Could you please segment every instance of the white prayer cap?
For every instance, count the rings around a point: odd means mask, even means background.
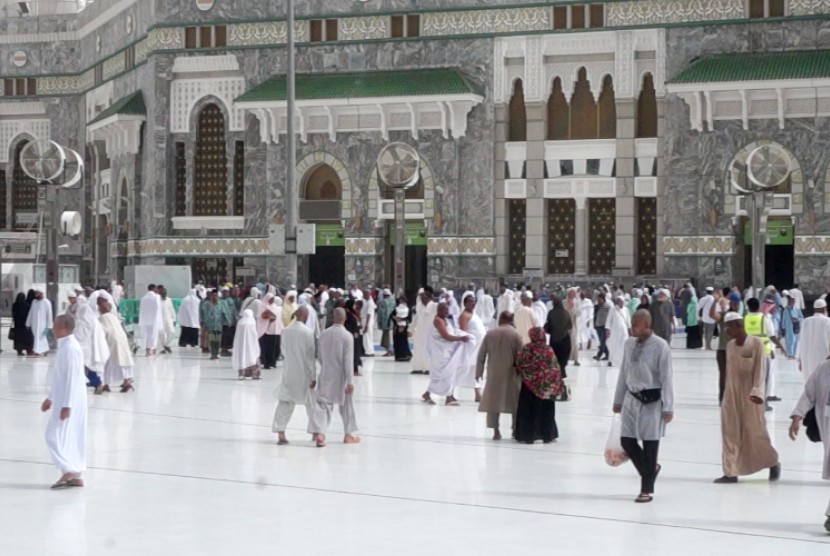
[[[643,296],[643,290],[638,288],[634,290],[634,295],[638,297],[638,298]]]
[[[229,291],[230,291],[230,288],[227,286],[223,286],[221,289],[222,292]]]
[[[711,286],[708,287],[707,286],[705,291],[709,292],[713,292],[714,290],[715,289]]]
[[[533,297],[533,293],[530,291],[524,291],[522,295],[526,298],[532,299]]]
[[[384,289],[383,291],[383,295],[386,296],[391,296],[392,294],[392,292],[388,289]]]
[[[726,323],[733,321],[743,320],[743,318],[739,313],[735,312],[729,312],[725,315],[725,319],[724,319]]]
[[[73,298],[77,298],[77,295],[75,291],[73,290],[68,290],[66,294],[67,298],[71,299]]]
[[[398,305],[396,309],[396,316],[401,319],[406,319],[409,315],[409,308],[405,305]]]
[[[823,309],[827,308],[827,303],[825,299],[819,299],[814,302],[814,309]]]

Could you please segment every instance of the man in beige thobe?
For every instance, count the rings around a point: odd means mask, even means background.
[[[770,481],[779,480],[781,469],[778,454],[771,444],[764,417],[765,385],[765,355],[763,343],[756,337],[747,335],[742,318],[738,313],[730,312],[724,318],[728,335],[733,339],[726,347],[726,385],[721,410],[722,441],[723,447],[722,460],[724,475],[713,482],[720,484],[737,484],[739,476],[752,474],[768,468]]]
[[[529,333],[530,329],[541,326],[545,323],[537,321],[537,317],[532,308],[533,299],[531,292],[524,292],[521,297],[522,306],[517,309],[514,316],[515,327],[521,338],[524,345],[530,342],[530,337]]]
[[[272,426],[272,431],[278,434],[278,445],[288,445],[285,431],[297,404],[304,404],[308,418],[308,432],[314,434],[317,427],[314,420],[315,414],[316,361],[315,354],[315,333],[306,325],[309,313],[307,306],[300,306],[295,313],[296,320],[282,331],[284,362],[281,381],[275,393],[279,402],[275,410]]]
[[[499,314],[498,327],[486,334],[479,349],[476,368],[476,380],[482,380],[486,363],[487,369],[487,379],[478,410],[487,414],[487,427],[494,429],[494,440],[501,440],[499,418],[501,413],[511,414],[515,425],[515,416],[522,382],[514,367],[516,358],[524,345],[520,336],[514,327],[512,313],[506,311]]]
[[[345,431],[344,444],[355,444],[360,442],[360,438],[356,436],[357,426],[352,397],[354,389],[353,381],[354,373],[354,337],[344,328],[346,314],[344,308],[336,308],[333,317],[333,325],[321,335],[319,345],[319,356],[321,363],[321,369],[317,383],[317,397],[315,423],[309,430],[313,435],[318,447],[325,447],[325,435],[330,424],[334,405],[338,405]]]

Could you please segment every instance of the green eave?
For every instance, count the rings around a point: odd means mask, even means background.
[[[807,51],[772,52],[768,53],[734,53],[701,58],[668,82],[672,84],[730,82],[830,78],[830,50],[811,50]]]
[[[429,69],[315,74],[297,74],[295,83],[297,100],[336,99],[473,94],[483,96],[475,86],[457,70],[449,68]],[[287,78],[283,75],[271,78],[237,98],[235,102],[252,102],[285,101],[287,97]]]
[[[117,101],[91,121],[86,125],[91,125],[104,120],[115,115],[137,115],[146,116],[146,109],[142,92],[139,91]]]

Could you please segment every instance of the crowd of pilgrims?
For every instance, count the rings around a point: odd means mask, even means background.
[[[230,285],[208,288],[200,282],[193,287],[175,312],[164,286],[150,285],[139,303],[138,328],[146,356],[171,352],[176,320],[180,326],[179,347],[199,348],[213,360],[228,356],[239,379],[258,378],[284,360],[272,429],[281,445],[288,443],[285,430],[296,405],[304,405],[309,419],[308,431],[318,446],[323,446],[334,406],[339,406],[347,444],[360,442],[352,399],[354,376],[361,376],[362,359],[376,356],[375,335],[378,331],[382,355],[411,365],[411,373],[429,376],[421,401],[434,406],[433,396],[443,397],[446,406],[457,406],[456,389],[470,389],[496,440],[501,440],[500,415],[510,415],[512,438],[522,443],[553,442],[558,438],[554,404],[572,397],[566,382],[568,364],[580,365],[580,351],[597,349],[593,359],[620,368],[612,410],[619,416],[610,435],[605,459],[613,466],[631,459],[642,479],[636,502],[651,502],[660,466],[658,459],[659,443],[674,415],[671,347],[672,335],[683,325],[687,348],[711,350],[717,337],[718,397],[721,415],[723,475],[714,483],[729,484],[768,468],[771,482],[780,479],[781,465],[766,428],[764,413],[775,400],[775,348],[783,356],[797,361],[804,380],[804,390],[791,415],[790,437],[794,440],[803,424],[811,441],[824,443],[824,479],[830,480],[830,329],[826,295],[812,302],[814,315],[804,318],[805,300],[800,290],[705,288],[700,297],[691,282],[674,291],[662,286],[624,289],[607,284],[593,290],[568,287],[534,289],[501,287],[495,296],[471,283],[460,296],[447,289],[421,288],[413,305],[402,295],[395,299],[390,289],[352,285],[346,290],[311,284],[300,293],[293,286],[285,292],[265,282],[246,288]],[[68,307],[89,385],[99,394],[120,381],[121,393],[133,390],[133,344],[116,312],[124,288],[118,286],[67,292]],[[20,294],[14,304],[11,336],[18,355],[43,356],[48,352],[53,309],[40,291]],[[80,473],[65,466],[59,488],[78,485]],[[49,444],[58,465],[61,449]],[[830,532],[830,506],[825,526]]]

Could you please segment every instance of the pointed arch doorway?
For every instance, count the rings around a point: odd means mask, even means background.
[[[308,171],[303,183],[300,205],[300,219],[304,222],[316,224],[316,254],[306,256],[305,266],[308,282],[340,287],[345,287],[345,240],[341,220],[343,183],[337,171],[327,163],[321,163]]]

